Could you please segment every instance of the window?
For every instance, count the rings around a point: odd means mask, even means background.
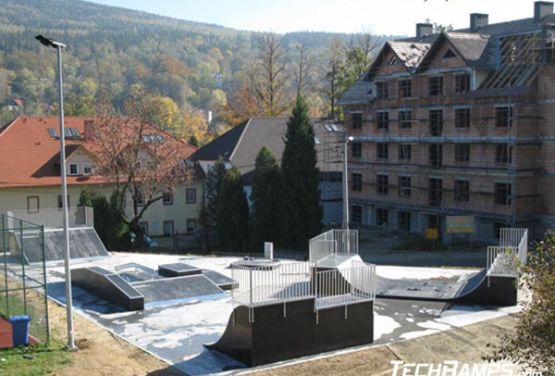
[[[186,230],[187,234],[194,234],[196,231],[197,224],[196,219],[192,218],[193,219],[187,219],[186,222]]]
[[[380,174],[379,173],[376,177],[377,181],[376,190],[377,194],[387,195],[388,193],[388,175]]]
[[[93,172],[93,168],[91,164],[84,164],[83,167],[83,174],[86,175],[91,175]]]
[[[399,196],[402,197],[410,197],[411,195],[411,177],[407,176],[399,176]]]
[[[443,128],[443,110],[430,110],[429,113],[429,124],[430,132],[431,136],[441,136]]]
[[[362,223],[362,207],[358,205],[351,205],[351,222],[358,224]]]
[[[411,213],[407,211],[399,211],[398,214],[398,229],[402,231],[407,231],[407,232],[411,230]]]
[[[148,235],[149,233],[149,225],[148,221],[144,221],[139,223],[139,227],[140,227],[143,233],[143,234]]]
[[[387,63],[389,65],[395,65],[400,64],[401,61],[400,60],[396,55],[394,55],[390,57]]]
[[[376,82],[376,93],[377,99],[388,99],[389,95],[389,87],[388,82]]]
[[[497,205],[511,205],[511,184],[509,183],[495,183],[494,188],[494,203]]]
[[[500,237],[501,228],[508,227],[505,223],[499,222],[494,222],[493,225],[493,238],[495,239],[499,239]]]
[[[353,113],[352,116],[351,121],[352,119],[352,128],[355,129],[361,129],[362,127],[362,113]]]
[[[399,112],[399,120],[400,128],[403,129],[407,129],[411,128],[412,112],[409,110],[404,110]]]
[[[455,180],[454,183],[454,199],[455,201],[464,202],[468,202],[469,200],[469,181],[467,180]]]
[[[360,158],[362,155],[362,144],[359,142],[355,142],[351,143],[351,156],[354,158]]]
[[[164,236],[173,236],[174,234],[174,221],[172,220],[165,220],[167,221],[163,221],[163,232]]]
[[[410,161],[411,159],[411,149],[412,149],[410,144],[399,144],[399,160],[404,161]]]
[[[455,53],[450,49],[448,49],[443,56],[443,59],[453,58],[456,57]]]
[[[512,120],[513,114],[512,107],[506,106],[504,107],[497,107],[495,110],[496,127],[511,127],[512,125]]]
[[[197,201],[196,192],[196,188],[188,188],[185,190],[186,198],[186,203],[189,204],[195,204]]]
[[[441,205],[442,195],[442,179],[434,178],[430,178],[429,181],[428,193],[429,205],[432,206],[437,206]]]
[[[469,91],[470,91],[470,75],[468,74],[458,74],[460,75],[455,75],[455,89],[456,93],[465,93]]]
[[[35,214],[39,213],[40,208],[39,201],[39,196],[28,196],[27,199],[27,213],[30,214]]]
[[[470,126],[470,109],[468,108],[458,108],[460,109],[455,109],[455,127],[458,128],[469,128]]]
[[[362,191],[362,174],[358,173],[352,173],[351,176],[351,187],[353,191]]]
[[[70,163],[69,166],[69,175],[78,175],[78,165],[75,163]]]
[[[430,165],[434,168],[438,168],[442,166],[442,144],[430,144],[429,147],[429,159]]]
[[[412,93],[412,82],[409,78],[405,80],[400,80],[399,83],[399,94],[401,98],[406,98],[411,97]]]
[[[383,129],[387,130],[389,126],[389,112],[377,112],[377,128],[379,129]]]
[[[508,164],[512,163],[512,148],[510,145],[506,144],[497,144],[496,147],[496,163],[501,164]]]
[[[59,210],[63,209],[62,196],[63,195],[58,195],[57,198],[57,206]],[[67,203],[68,209],[71,206],[70,201],[70,197],[71,196],[67,195]]]
[[[387,226],[388,224],[389,211],[386,209],[380,208],[376,208],[376,225],[379,226]]]
[[[163,193],[163,205],[173,205],[173,192],[168,190]]]
[[[469,162],[470,158],[470,144],[456,144],[454,145],[455,149],[455,161],[458,162]]]
[[[438,96],[443,95],[443,77],[441,76],[438,76],[434,77],[430,77],[428,82],[429,86],[429,95],[432,96]]]
[[[388,159],[388,143],[378,143],[376,144],[377,148],[377,159],[386,160]]]

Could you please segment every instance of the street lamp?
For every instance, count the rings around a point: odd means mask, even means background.
[[[62,58],[62,49],[67,47],[63,44],[41,35],[34,37],[45,46],[57,49],[58,71],[59,106],[60,152],[61,180],[64,239],[65,261],[64,259],[65,272],[65,281],[67,326],[68,338],[67,346],[70,350],[75,348],[72,311],[72,289],[70,263],[69,225],[68,214],[67,183],[65,145],[64,105],[63,96],[63,81]]]
[[[349,201],[348,203],[349,198],[348,193],[348,143],[353,141],[355,137],[349,136],[345,132],[344,144],[343,167],[343,228],[348,231],[349,227]]]

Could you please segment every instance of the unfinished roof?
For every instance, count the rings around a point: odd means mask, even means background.
[[[356,81],[352,86],[348,88],[338,101],[337,104],[342,105],[363,104],[367,103],[369,99],[368,97],[371,91],[372,87],[371,83],[367,79],[366,81],[365,76]]]
[[[256,157],[261,148],[265,146],[271,150],[276,159],[280,164],[285,144],[284,141],[287,128],[288,117],[267,118],[259,117],[251,119],[246,123],[235,128],[219,137],[199,150],[193,157],[198,161],[216,160],[221,156],[225,160],[229,161],[240,170],[242,176],[248,181],[250,173],[254,170]],[[341,171],[339,163],[341,155],[339,146],[343,136],[343,128],[328,119],[316,118],[312,120],[315,137],[315,145],[318,156],[318,168],[324,172]]]
[[[407,42],[400,42],[394,41],[389,43],[391,48],[396,54],[406,67],[410,70],[416,69],[430,48],[431,44],[427,43]]]

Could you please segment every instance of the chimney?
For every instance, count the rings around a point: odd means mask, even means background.
[[[85,140],[95,140],[96,138],[96,133],[94,124],[94,120],[85,120],[84,123],[84,134]]]
[[[416,26],[416,37],[418,38],[426,36],[434,34],[433,33],[433,25],[430,23],[417,23]]]
[[[470,15],[470,31],[474,32],[483,27],[488,25],[488,20],[489,18],[488,14],[473,13],[471,14]]]
[[[541,21],[543,18],[554,13],[554,7],[553,2],[541,1],[536,1],[534,4],[534,21],[537,22]]]

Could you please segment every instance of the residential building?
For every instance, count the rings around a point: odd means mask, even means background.
[[[0,212],[22,213],[26,218],[29,213],[38,218],[61,209],[60,179],[59,128],[59,117],[19,117],[0,132]],[[68,204],[72,213],[78,202],[83,188],[88,186],[92,192],[110,194],[114,188],[113,183],[95,172],[95,149],[99,147],[91,127],[95,119],[88,117],[66,117],[66,162],[68,189]],[[141,221],[147,233],[152,236],[170,235],[174,233],[194,233],[202,194],[202,186],[198,180],[193,180],[189,183],[180,186],[147,209]],[[184,157],[190,156],[197,148],[179,141],[165,133],[156,140],[174,143]],[[131,211],[131,203],[128,199],[127,209]],[[157,133],[152,126],[152,135]]]
[[[278,163],[281,163],[282,156],[285,145],[284,140],[286,135],[288,118],[284,117],[269,118],[253,117],[246,122],[233,128],[197,151],[193,157],[206,172],[215,161],[220,158],[238,168],[241,173],[247,197],[250,198],[252,176],[257,155],[263,146],[271,150]],[[320,184],[321,202],[323,209],[323,223],[327,225],[337,225],[341,223],[342,191],[341,177],[342,163],[341,164],[344,129],[329,119],[316,118],[312,119],[318,163],[320,171]]]
[[[350,160],[351,194],[352,222],[364,226],[381,226],[388,229],[424,234],[426,228],[437,228],[443,240],[451,240],[445,224],[447,216],[470,216],[474,218],[474,239],[486,240],[496,239],[500,226],[527,227],[536,237],[555,224],[555,128],[551,126],[555,117],[555,19],[552,2],[539,1],[534,3],[533,17],[490,25],[486,14],[471,14],[469,28],[434,35],[432,24],[418,24],[416,36],[386,43],[365,75],[348,90],[339,102],[345,113],[347,132],[356,140],[356,157]]]

